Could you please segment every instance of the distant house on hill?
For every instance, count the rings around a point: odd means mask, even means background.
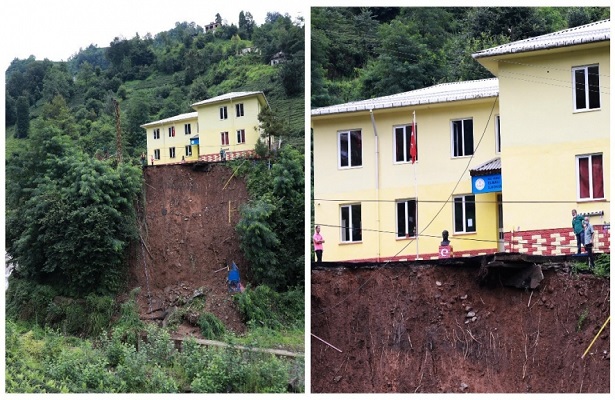
[[[147,137],[147,150],[148,160],[150,165],[168,164],[195,161],[205,161],[212,162],[254,156],[254,149],[262,131],[257,117],[263,108],[268,107],[268,103],[262,91],[258,92],[233,92],[215,97],[192,104],[194,112],[182,114],[141,125],[146,131]]]
[[[286,62],[286,56],[284,52],[277,52],[279,53],[274,54],[270,62],[271,66]]]
[[[209,24],[204,26],[205,32],[213,31],[220,27],[221,25],[220,23],[214,22],[210,22]]]

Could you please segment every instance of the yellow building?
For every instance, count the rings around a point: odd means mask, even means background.
[[[609,92],[609,20],[485,50],[472,55],[498,78],[444,84],[389,96],[314,109],[311,120],[314,142],[314,215],[325,241],[324,261],[376,261],[437,258],[443,230],[447,230],[455,256],[475,255],[506,251],[539,254],[568,254],[576,252],[576,241],[571,229],[571,209],[588,214],[597,233],[594,243],[597,251],[609,251],[610,243],[607,230],[609,218]],[[416,158],[413,164],[410,146],[415,125]]]
[[[179,115],[141,125],[146,130],[147,138],[147,153],[150,165],[155,165],[194,161],[219,161],[223,159],[227,160],[243,157],[252,157],[254,153],[254,148],[261,135],[261,131],[258,116],[262,109],[269,106],[263,92],[233,92],[192,104],[193,112]]]

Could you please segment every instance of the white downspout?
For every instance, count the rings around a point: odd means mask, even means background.
[[[377,246],[377,262],[380,262],[380,251],[381,247],[380,242],[380,224],[379,211],[380,207],[379,196],[379,147],[377,130],[373,113],[373,109],[370,107],[370,115],[373,128],[374,132],[375,148],[375,170],[376,192],[376,229],[378,237]]]

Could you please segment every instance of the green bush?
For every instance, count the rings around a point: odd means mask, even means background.
[[[596,258],[595,263],[594,274],[597,276],[606,277],[610,277],[610,254],[606,253],[600,255]]]
[[[255,327],[259,326],[274,329],[280,329],[283,327],[291,327],[304,324],[304,295],[302,290],[296,289],[287,292],[281,293],[276,292],[265,285],[261,285],[254,289],[247,288],[243,293],[234,296],[234,300],[248,325]]]
[[[226,329],[223,323],[213,314],[208,312],[203,312],[200,316],[197,323],[201,330],[202,335],[207,339],[218,340],[222,338],[226,334]]]

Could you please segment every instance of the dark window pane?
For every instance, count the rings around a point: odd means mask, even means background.
[[[458,157],[462,155],[462,136],[461,121],[453,121],[453,155],[454,157]]]
[[[405,211],[406,207],[404,202],[399,202],[401,203],[397,203],[397,236],[400,237],[405,237],[406,232],[405,225]]]
[[[350,141],[351,161],[351,166],[362,166],[362,154],[361,131],[351,131],[350,133],[351,137]]]
[[[341,221],[342,237],[342,241],[349,241],[350,239],[350,216],[349,218],[350,208],[347,206],[341,208]]]
[[[474,150],[473,145],[473,119],[468,119],[463,121],[464,135],[464,155],[472,155]]]
[[[349,149],[348,134],[349,133],[345,132],[344,133],[340,133],[340,166],[342,167],[346,167],[350,164],[348,164],[349,160],[348,156],[349,154]]]
[[[599,71],[597,66],[588,68],[588,79],[589,101],[589,108],[591,109],[600,108],[600,99],[599,76]]]
[[[463,232],[464,230],[463,211],[463,202],[462,198],[455,198],[454,201],[454,206],[455,232]]]
[[[407,161],[405,160],[404,149],[404,129],[402,128],[396,128],[395,131],[395,161],[398,162]]]
[[[574,71],[575,83],[576,109],[586,109],[585,88],[585,69],[579,69]]]
[[[353,205],[351,214],[352,222],[352,236],[351,241],[362,241],[361,222],[361,205]]]

